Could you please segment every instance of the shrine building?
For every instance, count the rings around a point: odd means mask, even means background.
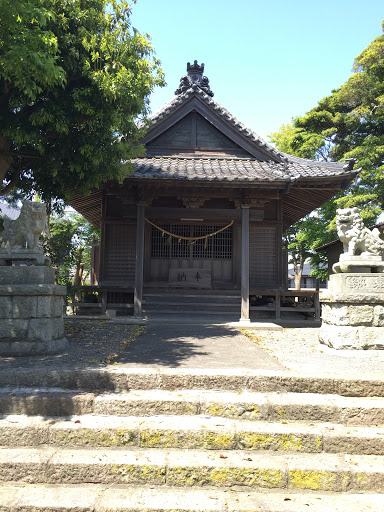
[[[282,231],[347,187],[358,171],[353,170],[353,161],[335,163],[306,160],[280,152],[244,125],[214,99],[207,77],[203,76],[204,65],[187,64],[187,75],[183,76],[174,97],[150,118],[151,123],[142,142],[146,148],[146,156],[133,160],[135,169],[121,184],[114,182],[107,183],[86,197],[75,194],[70,205],[101,230],[100,250],[94,257],[93,289],[102,292],[104,309],[114,302],[124,302],[124,297],[134,294],[134,314],[140,318],[147,290],[156,291],[161,299],[161,293],[196,294],[196,298],[205,293],[231,293],[238,299],[238,319],[249,321],[250,296],[273,295],[279,300],[276,311],[280,308],[280,292],[287,291],[287,259],[282,243]]]

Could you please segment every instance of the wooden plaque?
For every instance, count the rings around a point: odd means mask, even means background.
[[[211,271],[204,269],[183,269],[171,268],[169,271],[169,278],[168,282],[171,287],[190,288],[211,288]]]

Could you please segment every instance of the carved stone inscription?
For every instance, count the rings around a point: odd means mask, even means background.
[[[346,288],[353,291],[357,292],[362,291],[384,291],[384,275],[372,274],[363,276],[359,275],[353,276],[348,276],[346,279]]]
[[[211,271],[202,269],[181,269],[171,268],[169,271],[169,285],[173,287],[194,288],[211,288]]]

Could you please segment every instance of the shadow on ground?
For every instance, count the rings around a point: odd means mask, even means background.
[[[221,325],[203,324],[174,324],[170,323],[149,325],[145,327],[101,320],[68,319],[65,323],[66,327],[66,336],[69,342],[68,350],[60,354],[17,357],[0,357],[0,365],[2,369],[43,367],[47,370],[97,368],[113,365],[128,367],[201,368],[231,368],[280,369],[284,368],[276,360],[234,328]]]
[[[52,369],[61,369],[68,368],[77,369],[102,367],[115,361],[120,352],[126,348],[133,340],[141,334],[144,328],[140,326],[116,324],[97,318],[88,320],[74,318],[65,320],[65,334],[69,344],[67,350],[59,354],[13,357],[0,357],[0,369],[13,368],[23,368],[46,367]]]
[[[202,324],[163,324],[151,325],[117,357],[117,362],[125,366],[134,366],[202,368],[236,368],[283,369],[282,365],[260,348],[255,345],[235,328],[220,325]]]

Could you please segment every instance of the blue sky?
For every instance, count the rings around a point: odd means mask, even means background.
[[[292,117],[301,115],[316,105],[318,101],[347,80],[351,73],[354,58],[375,38],[382,34],[381,21],[384,17],[384,0],[272,0],[268,1],[250,0],[139,0],[132,8],[132,24],[141,32],[149,33],[158,58],[162,61],[167,83],[166,88],[156,90],[151,97],[151,107],[153,112],[172,97],[182,75],[186,73],[186,62],[205,62],[205,74],[209,79],[214,98],[244,123],[266,139],[268,134],[279,129],[282,124],[289,123]]]

